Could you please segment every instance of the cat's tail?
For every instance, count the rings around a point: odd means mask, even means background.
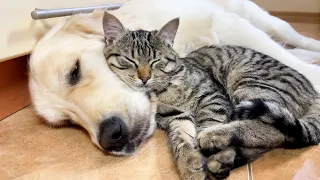
[[[285,146],[289,148],[297,148],[315,145],[320,143],[320,100],[318,97],[312,104],[301,118],[297,119],[290,113],[288,109],[282,107],[278,104],[274,102],[265,101],[258,99],[240,102],[239,104],[235,106],[234,115],[239,119],[258,119],[264,122],[272,125],[284,134],[287,138]]]

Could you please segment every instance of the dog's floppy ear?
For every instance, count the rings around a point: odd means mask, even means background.
[[[33,34],[34,37],[37,42],[44,37],[44,35],[52,28],[50,27],[46,27],[44,28],[40,28],[36,29],[34,33]]]
[[[157,35],[159,38],[164,40],[171,45],[173,45],[174,40],[179,26],[179,18],[174,18],[176,19],[173,19],[164,25],[161,29],[157,34]]]
[[[43,20],[36,20],[38,21],[33,20],[31,24],[31,26],[33,28],[29,28],[33,30],[31,32],[33,37],[36,41],[37,42],[41,40],[54,26],[54,25],[48,23],[47,21]]]
[[[103,34],[101,30],[101,20],[103,11],[101,10],[96,10],[92,13],[86,14],[79,14],[71,16],[66,22],[62,29],[73,34],[77,34],[86,37],[90,38],[92,36],[99,36],[103,37]]]
[[[103,25],[104,35],[108,43],[112,43],[116,40],[118,39],[124,34],[125,30],[123,26],[119,20],[114,16],[111,14],[107,12],[105,12],[103,18]]]

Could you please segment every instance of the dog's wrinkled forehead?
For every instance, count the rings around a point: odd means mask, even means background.
[[[70,34],[70,36],[60,32],[47,36],[38,43],[31,56],[30,63],[31,73],[42,73],[40,71],[47,71],[43,74],[51,73],[46,70],[54,70],[55,72],[60,71],[65,71],[70,65],[67,63],[73,63],[78,59],[82,58],[85,53],[89,53],[93,52],[102,51],[104,45],[102,41],[91,40],[80,36]],[[52,66],[49,68],[44,68],[49,66]],[[42,69],[38,66],[44,67]],[[55,70],[55,68],[59,68]]]
[[[39,43],[33,52],[31,56],[29,64],[31,76],[39,78],[38,82],[39,81],[50,86],[54,85],[54,83],[60,79],[59,76],[62,76],[72,65],[73,61],[77,59],[81,56],[79,52],[75,49],[69,48],[63,48],[67,44],[59,42],[59,39],[49,39]]]

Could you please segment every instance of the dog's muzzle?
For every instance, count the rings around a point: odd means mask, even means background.
[[[128,142],[129,133],[127,127],[121,118],[115,116],[109,118],[105,120],[100,124],[99,139],[99,143],[102,149],[103,148],[106,152],[111,152],[115,151],[116,152],[121,151]]]

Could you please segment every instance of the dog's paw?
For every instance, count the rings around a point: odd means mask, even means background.
[[[259,99],[253,99],[255,100],[243,101],[242,101],[234,107],[233,116],[232,114],[232,119],[246,120],[250,119],[254,119],[258,118],[266,113],[267,113],[268,109],[263,100]]]
[[[220,126],[216,126],[215,128],[209,128],[204,130],[199,133],[197,138],[199,146],[202,151],[210,151],[212,152],[221,150],[226,149],[230,145],[232,138],[232,134],[230,134],[227,130],[226,132],[222,126],[220,129]]]
[[[233,166],[236,155],[236,151],[232,148],[231,147],[216,153],[218,154],[211,155],[208,159],[207,163],[208,173],[208,178],[211,179],[223,179],[229,176],[231,170]]]
[[[180,172],[182,179],[187,180],[203,180],[206,178],[207,174],[205,170],[205,162],[204,158],[201,153],[195,150],[191,150],[185,151],[184,149],[184,152],[179,153],[179,154],[177,158],[177,166]]]

